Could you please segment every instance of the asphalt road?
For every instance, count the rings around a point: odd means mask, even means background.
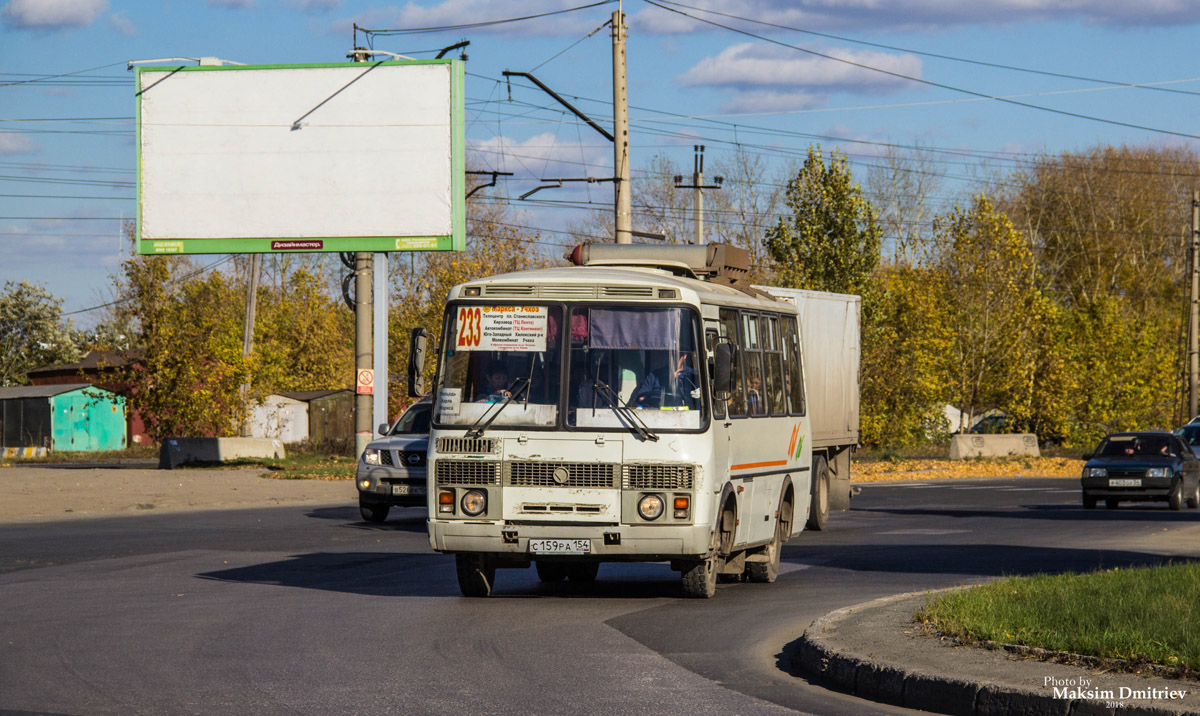
[[[596,585],[540,584],[532,570],[500,571],[495,596],[479,601],[458,596],[452,559],[429,552],[421,512],[397,509],[384,525],[362,523],[355,505],[286,507],[87,519],[0,527],[0,714],[276,714],[383,713],[424,714],[815,714],[911,713],[821,689],[778,668],[778,654],[815,618],[833,609],[891,594],[972,582],[1002,575],[1154,563],[1200,550],[1200,509],[1171,513],[1158,504],[1083,511],[1075,481],[1024,479],[867,484],[850,512],[835,514],[824,533],[805,533],[785,546],[780,578],[774,585],[722,584],[712,601],[681,600],[677,576],[664,565],[603,565]]]

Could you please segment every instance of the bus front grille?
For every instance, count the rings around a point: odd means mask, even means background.
[[[495,450],[495,441],[489,438],[446,437],[437,438],[436,444],[437,452],[442,453],[479,454],[492,454]]]
[[[617,466],[613,464],[599,463],[515,461],[505,462],[505,484],[510,486],[531,487],[606,488],[616,487]]]
[[[435,484],[454,485],[467,485],[500,484],[500,465],[499,461],[458,460],[436,459],[434,463]]]
[[[689,489],[693,487],[695,469],[693,465],[681,464],[625,464],[623,467],[622,486],[627,489],[678,490]]]

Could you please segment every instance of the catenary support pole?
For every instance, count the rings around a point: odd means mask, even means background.
[[[1189,365],[1189,420],[1198,415],[1198,394],[1200,388],[1200,350],[1198,334],[1200,327],[1200,190],[1194,190],[1192,200],[1192,228],[1190,245],[1191,267],[1191,282],[1189,316],[1189,343],[1188,347]]]
[[[626,66],[626,30],[623,10],[619,9],[612,14],[614,127],[614,171],[615,237],[618,244],[632,244],[632,210],[630,178],[629,153],[628,104]]]

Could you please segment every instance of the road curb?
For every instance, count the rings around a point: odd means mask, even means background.
[[[913,600],[953,589],[898,594],[835,610],[815,620],[799,640],[785,647],[782,657],[785,664],[823,684],[862,698],[887,704],[938,713],[966,716],[991,716],[1003,714],[1019,714],[1025,716],[1175,716],[1197,712],[1146,705],[1126,704],[1119,708],[1108,707],[1103,701],[1084,699],[1069,700],[1003,683],[960,679],[946,673],[929,673],[918,668],[876,659],[851,651],[837,641],[835,634],[839,625],[867,612],[908,600]]]

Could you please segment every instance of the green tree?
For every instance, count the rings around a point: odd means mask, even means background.
[[[220,272],[198,272],[192,262],[183,257],[135,256],[123,262],[116,287],[127,298],[120,311],[130,318],[138,352],[136,363],[120,370],[130,405],[142,415],[152,439],[198,435],[227,436],[236,435],[247,409],[240,388],[251,376],[249,364],[242,358],[242,324],[244,303],[236,285]]]
[[[786,286],[845,293],[861,293],[878,265],[880,257],[881,232],[876,219],[876,211],[864,197],[860,186],[853,181],[845,154],[834,151],[826,163],[818,147],[810,147],[802,168],[787,184],[784,203],[791,215],[783,217],[767,232],[764,244],[772,259],[777,280]]]
[[[1037,286],[1033,253],[1026,238],[1014,228],[1006,216],[996,210],[986,195],[978,194],[969,210],[958,209],[935,219],[936,267],[949,291],[948,326],[953,333],[951,384],[951,395],[969,417],[987,408],[997,407],[1026,423],[1030,417],[1036,356],[1031,347],[1044,304]]]
[[[948,318],[950,311],[947,288],[941,276],[930,269],[906,265],[894,265],[881,269],[864,296],[864,313],[862,322],[861,407],[860,429],[863,442],[870,445],[897,446],[924,444],[943,437],[948,430],[942,409],[950,397],[948,377],[950,370],[949,360],[954,341]]]
[[[51,365],[73,362],[79,359],[82,336],[73,326],[70,320],[63,320],[61,307],[62,299],[55,297],[43,287],[23,281],[18,282],[6,281],[0,296],[0,386],[28,385],[27,371]]]

